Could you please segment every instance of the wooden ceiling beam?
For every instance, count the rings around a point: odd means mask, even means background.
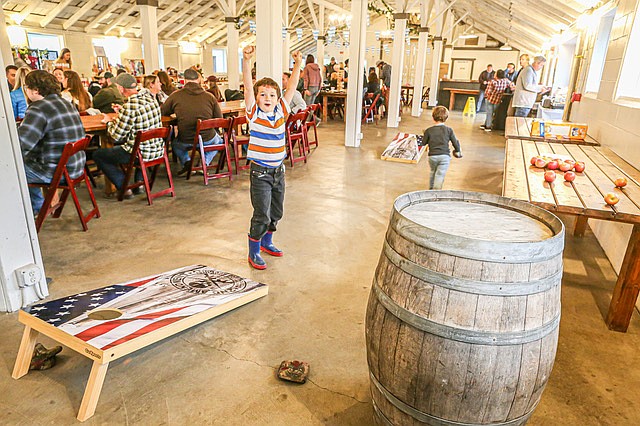
[[[121,2],[114,1],[90,22],[85,26],[84,31],[89,32],[93,28],[97,27],[100,23],[102,21],[114,12],[115,10],[123,5]],[[129,3],[125,3],[125,5],[127,4]]]
[[[200,18],[204,20],[206,19],[208,23],[209,21],[219,19],[225,16],[225,12],[218,8],[212,7],[216,4],[216,0],[211,1],[201,8],[193,13],[181,23],[170,30],[171,31],[166,32],[165,37],[169,38],[173,34],[181,30],[186,26],[190,24],[195,20]],[[182,38],[191,31],[195,28],[202,26],[202,23],[199,23],[194,26],[192,26],[185,32],[184,30],[177,38],[178,40]],[[208,12],[213,14],[209,18],[206,16]],[[199,15],[203,13],[206,15],[201,18]]]
[[[106,35],[111,31],[117,27],[120,23],[129,18],[131,14],[137,10],[137,5],[133,4],[116,18],[112,21],[108,25],[103,32]],[[136,20],[138,19],[133,19]]]
[[[56,18],[59,13],[74,0],[61,0],[58,4],[51,9],[40,22],[40,26],[43,28],[47,26],[52,20]]]
[[[63,29],[65,30],[69,29],[73,25],[99,2],[99,0],[88,0],[84,5],[69,18],[63,23]]]

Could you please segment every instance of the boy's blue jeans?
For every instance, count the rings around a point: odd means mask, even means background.
[[[192,149],[193,145],[191,144],[186,144],[176,139],[172,144],[173,151],[176,155],[181,165],[183,165],[190,160],[190,153]],[[213,139],[203,142],[203,146],[218,145],[223,144],[224,140],[220,136],[216,134]],[[209,151],[205,153],[205,161],[208,166],[217,154],[217,151]]]
[[[276,231],[277,224],[283,215],[283,208],[285,188],[285,168],[283,164],[276,168],[271,168],[260,166],[252,162],[250,169],[250,194],[253,211],[249,235],[253,240],[261,240],[268,230],[272,232]]]
[[[429,156],[430,174],[430,179],[429,190],[438,190],[442,189],[444,181],[445,176],[449,166],[451,158],[450,155],[444,154],[438,155]]]

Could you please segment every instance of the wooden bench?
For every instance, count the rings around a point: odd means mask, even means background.
[[[633,224],[633,231],[627,247],[622,267],[613,294],[606,320],[609,329],[623,332],[627,330],[633,312],[640,288],[637,284],[637,278],[640,273],[640,172],[608,148],[552,142],[540,142],[517,139],[508,139],[506,146],[503,186],[503,196],[528,201],[553,212],[577,216],[574,232],[575,236],[583,236],[589,218]],[[541,154],[553,154],[584,162],[586,167],[584,173],[576,173],[576,179],[570,183],[564,181],[563,173],[558,171],[556,181],[550,184],[546,182],[543,177],[545,170],[530,165],[530,158]],[[609,206],[604,201],[604,196],[608,193],[615,193],[621,200],[614,206]],[[625,177],[629,184],[621,189],[616,188],[613,182],[619,177]]]
[[[192,265],[180,269],[122,284],[109,286],[65,297],[29,307],[19,312],[19,320],[25,326],[12,377],[18,379],[27,374],[39,332],[91,359],[93,363],[77,418],[82,422],[94,414],[109,364],[113,361],[264,296],[268,294],[268,286],[202,265]]]
[[[600,146],[600,143],[588,135],[584,140],[558,139],[548,139],[538,136],[531,136],[531,129],[533,118],[517,117],[507,117],[505,128],[505,137],[508,139],[519,139],[537,141],[543,141],[567,143],[583,145]]]
[[[456,94],[472,95],[476,96],[480,94],[478,89],[472,89],[450,88],[445,88],[441,90],[450,91],[449,111],[453,111],[455,106],[455,98]]]

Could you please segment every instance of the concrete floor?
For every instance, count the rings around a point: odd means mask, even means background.
[[[380,161],[380,154],[396,132],[382,124],[365,126],[361,149],[345,149],[342,123],[330,122],[320,126],[321,145],[306,163],[287,170],[286,211],[276,241],[286,253],[282,259],[267,258],[269,269],[260,273],[246,265],[246,234],[251,213],[246,172],[233,180],[213,182],[206,188],[200,180],[177,179],[177,199],[161,198],[150,208],[141,197],[121,203],[99,198],[103,218],[89,222],[90,232],[82,233],[71,205],[58,220],[48,219],[40,236],[48,276],[55,280],[50,289],[52,299],[200,262],[269,284],[269,296],[111,364],[95,416],[86,424],[369,425],[372,421],[364,337],[365,306],[393,200],[402,193],[426,188],[428,165],[425,157],[418,166]],[[635,314],[627,334],[608,332],[603,320],[616,276],[592,233],[579,240],[567,235],[560,338],[555,368],[530,425],[640,425],[640,354],[640,320]],[[16,382],[10,376],[22,330],[15,314],[0,316],[0,394],[1,424],[74,424],[91,361],[65,348],[55,369],[31,373]],[[472,124],[455,113],[449,122],[462,142],[464,159],[453,160],[444,188],[500,193],[505,139],[498,133],[487,134],[478,129],[482,115]],[[274,378],[274,368],[284,359],[307,360],[311,365],[310,381],[304,385],[287,384]],[[404,114],[401,131],[418,132],[432,124],[428,112],[422,120]],[[563,218],[569,227],[573,219]]]

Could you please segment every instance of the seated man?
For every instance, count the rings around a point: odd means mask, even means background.
[[[103,113],[111,113],[116,112],[113,108],[113,104],[121,105],[125,103],[125,99],[116,85],[112,82],[113,74],[109,72],[105,72],[99,80],[99,81],[103,88],[97,92],[93,99],[93,107],[100,110]]]
[[[305,109],[307,105],[302,96],[300,92],[296,90],[290,103],[291,110],[293,114],[295,114]],[[282,87],[284,88],[288,87],[288,82],[291,76],[291,72],[284,72],[282,76]],[[286,88],[282,93],[286,92]]]
[[[18,134],[23,154],[25,171],[28,183],[50,183],[66,143],[78,141],[86,135],[78,112],[75,107],[60,96],[60,84],[52,74],[42,70],[36,70],[27,74],[24,82],[26,94],[31,103],[18,130]],[[71,178],[76,178],[81,174],[85,163],[85,152],[79,152],[70,158],[67,167]],[[40,188],[29,188],[31,201],[34,214],[38,213],[45,199]]]
[[[163,104],[161,110],[163,115],[170,115],[175,113],[178,121],[178,136],[172,143],[173,150],[182,165],[182,169],[177,174],[181,175],[187,173],[191,166],[190,153],[192,149],[195,137],[197,121],[215,118],[222,118],[222,113],[219,104],[213,95],[202,88],[201,83],[201,75],[196,71],[190,68],[184,71],[185,84],[183,88],[172,93]],[[200,133],[203,145],[223,144],[223,140],[213,128]],[[205,152],[205,162],[209,165],[217,153],[215,151]]]
[[[107,132],[116,143],[122,143],[122,145],[111,148],[98,149],[92,156],[98,166],[118,189],[122,189],[124,174],[120,165],[129,163],[137,132],[162,127],[161,112],[156,100],[148,90],[138,92],[136,78],[129,74],[123,73],[116,77],[115,82],[119,92],[128,101],[119,110],[117,117],[113,118],[105,115],[102,121],[107,123]],[[140,144],[140,151],[144,160],[149,162],[162,156],[164,152],[164,140],[160,138],[155,138]],[[130,199],[133,195],[132,191],[127,191],[124,196]],[[136,181],[141,180],[141,173],[136,171]]]

